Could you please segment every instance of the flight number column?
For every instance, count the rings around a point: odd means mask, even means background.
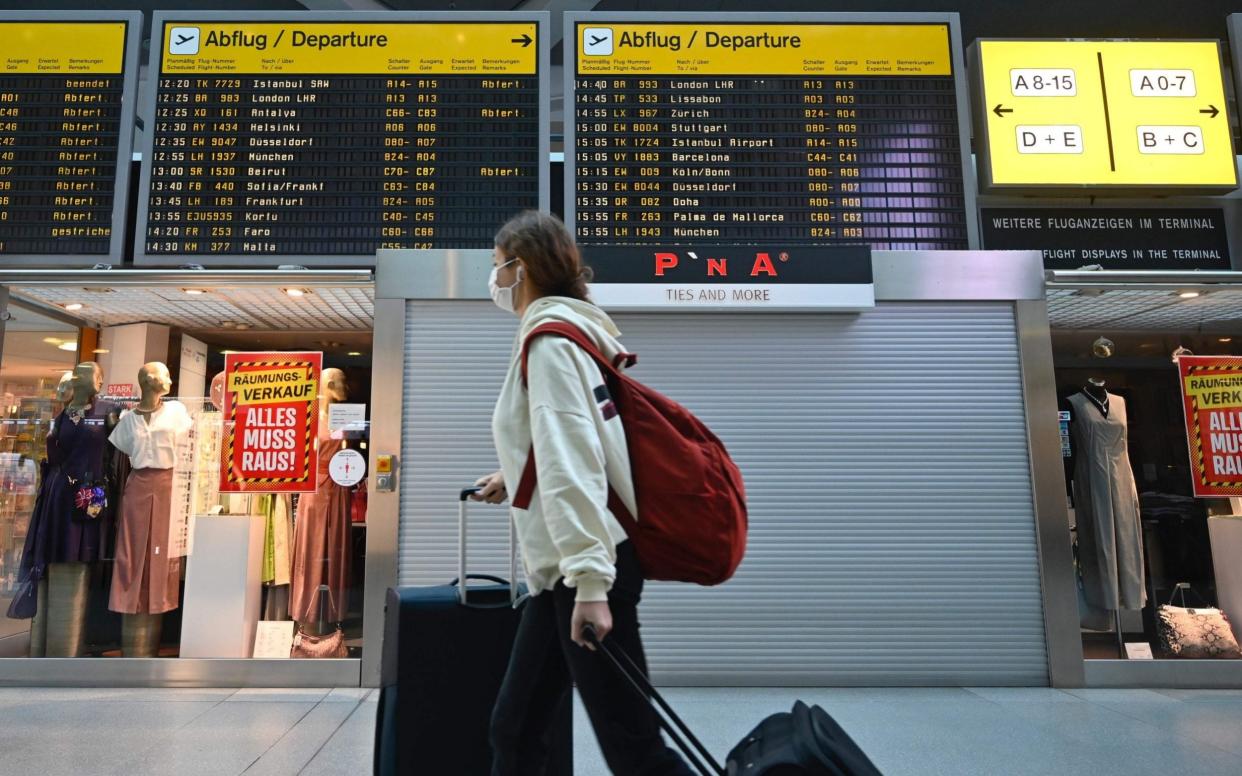
[[[239,78],[162,76],[159,82],[153,136],[146,244],[147,253],[230,253],[241,236],[238,181],[241,166],[245,163],[240,141],[243,100],[243,80]]]
[[[623,96],[610,92],[610,84],[620,92],[629,85],[626,79],[581,78],[576,80],[575,129],[575,214],[577,237],[596,242],[607,242],[612,239],[629,240],[632,236],[627,226],[613,226],[612,207],[624,213],[630,204],[627,191],[621,194],[621,187],[628,190],[628,183],[620,183],[616,190],[610,179],[616,167],[628,180],[628,171],[623,167],[631,158],[627,139],[609,137],[609,129],[614,121],[623,122],[627,111]]]

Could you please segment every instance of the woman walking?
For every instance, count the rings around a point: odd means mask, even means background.
[[[521,318],[508,374],[493,413],[493,433],[501,470],[480,479],[476,499],[501,504],[518,482],[530,454],[535,456],[538,486],[527,510],[511,510],[522,547],[531,597],[527,600],[508,669],[492,717],[493,776],[533,776],[544,773],[548,752],[547,739],[554,712],[575,684],[611,771],[624,776],[683,776],[693,773],[679,755],[665,745],[654,710],[590,647],[582,632],[588,624],[647,671],[637,620],[643,581],[637,558],[623,528],[606,507],[610,485],[632,513],[636,511],[625,433],[599,368],[577,344],[560,337],[538,337],[529,348],[526,381],[522,375],[521,354],[524,337],[543,323],[569,323],[581,329],[609,359],[622,353],[615,324],[587,298],[588,273],[565,226],[554,216],[529,210],[506,223],[496,236],[490,291],[495,304]]]

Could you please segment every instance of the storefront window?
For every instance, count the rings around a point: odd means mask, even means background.
[[[77,363],[78,329],[72,326],[25,310],[15,310],[6,325],[0,386],[3,405],[0,409],[0,606],[7,612],[19,587],[20,563],[37,495],[42,484],[47,435],[52,420],[63,406],[57,390],[65,375]],[[27,654],[29,621],[0,617],[0,658]]]
[[[366,451],[369,434],[370,332],[312,332],[272,339],[270,333],[200,330],[189,333],[167,325],[142,323],[85,331],[18,311],[5,336],[0,378],[4,396],[0,481],[0,645],[2,657],[360,658],[366,533]],[[278,365],[251,382],[258,392],[245,395],[247,381],[234,379],[229,354],[262,353],[254,362]],[[237,483],[227,462],[243,458],[250,468]],[[286,363],[313,354],[314,370],[291,370]]]
[[[1242,638],[1242,579],[1233,570],[1242,567],[1242,521],[1225,517],[1236,511],[1226,498],[1196,498],[1176,354],[1237,355],[1242,332],[1224,331],[1211,335],[1188,331],[1149,333],[1055,331],[1053,339],[1061,404],[1061,420],[1085,657],[1089,659],[1239,659],[1238,640]]]

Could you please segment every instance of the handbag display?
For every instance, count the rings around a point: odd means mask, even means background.
[[[90,522],[97,519],[102,515],[108,504],[106,487],[108,482],[103,479],[92,479],[89,475],[85,478],[80,480],[66,475],[72,489],[74,504],[73,517],[81,522]]]
[[[1186,606],[1185,593],[1191,587],[1185,583],[1178,583],[1169,603],[1157,608],[1156,617],[1160,646],[1165,653],[1173,658],[1196,659],[1242,659],[1242,652],[1227,617],[1220,609],[1208,607],[1196,608]],[[1181,606],[1174,606],[1172,601],[1180,595]]]
[[[325,634],[315,635],[307,632],[304,625],[300,625],[294,639],[290,654],[290,658],[348,658],[348,650],[342,628],[337,624],[334,630]],[[320,629],[326,619],[325,594],[331,602],[331,594],[327,585],[321,584],[317,590]]]
[[[295,635],[290,655],[291,658],[346,658],[348,654],[343,630],[338,626],[333,632],[320,636],[316,636],[306,633],[301,627]]]

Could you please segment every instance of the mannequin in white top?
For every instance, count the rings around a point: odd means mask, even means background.
[[[127,657],[150,657],[158,653],[162,614],[179,606],[180,558],[169,557],[169,533],[174,466],[179,438],[190,429],[192,422],[184,404],[164,398],[171,390],[171,378],[165,364],[153,362],[143,365],[137,376],[142,398],[133,409],[123,414],[109,439],[114,446],[129,456],[132,469],[125,486],[117,539],[116,562],[108,608],[123,614],[123,654]]]

